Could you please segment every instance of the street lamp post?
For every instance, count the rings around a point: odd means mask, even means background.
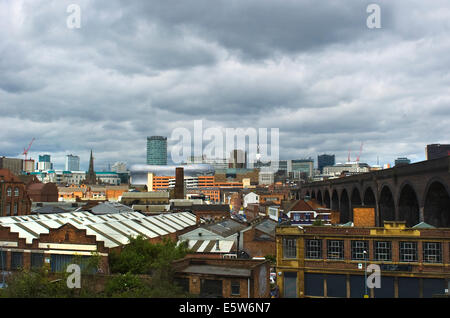
[[[364,298],[369,298],[367,290],[367,251],[365,250],[363,251],[365,267],[364,270],[364,281],[365,289]]]

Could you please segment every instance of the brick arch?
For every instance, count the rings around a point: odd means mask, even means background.
[[[378,200],[377,197],[377,192],[378,191],[374,190],[372,185],[369,185],[365,187],[362,193],[362,198],[364,205],[376,205]],[[370,189],[370,193],[368,192]]]
[[[347,189],[345,187],[340,191],[339,200],[340,221],[340,223],[346,223],[352,220],[351,205],[351,199]]]
[[[392,191],[392,187],[388,184],[383,184],[380,188],[378,204],[379,208],[379,222],[381,226],[384,221],[392,221],[396,219],[395,192]]]
[[[316,199],[319,204],[322,205],[323,203],[323,198],[321,189],[318,189],[317,191],[317,195]]]
[[[359,188],[360,187],[354,186],[352,189],[350,196],[350,200],[353,206],[354,205],[362,205],[362,199],[361,192]]]
[[[398,187],[398,193],[397,197],[396,202],[398,209],[398,220],[406,221],[408,227],[411,227],[419,223],[421,218],[420,216],[420,212],[419,197],[415,188],[412,183],[406,180]]]
[[[336,210],[334,211],[339,211],[339,193],[337,189],[333,189],[332,187],[331,196],[331,209]]]
[[[327,208],[331,208],[331,199],[330,192],[328,188],[327,188],[325,189],[324,190],[324,196],[323,200],[325,202],[323,202],[324,204],[323,205]]]
[[[418,192],[419,204],[424,207],[425,203],[426,196],[430,187],[434,182],[438,182],[442,184],[446,190],[446,191],[450,196],[450,189],[447,181],[441,177],[439,176],[432,176],[427,182],[423,192],[419,195],[419,193]]]
[[[424,201],[424,220],[425,222],[437,227],[450,227],[450,195],[446,183],[441,181],[434,178],[429,180],[429,184],[427,184]]]

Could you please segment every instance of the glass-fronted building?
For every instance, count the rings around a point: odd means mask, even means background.
[[[79,171],[80,169],[80,157],[71,154],[66,156],[65,170],[70,171]]]
[[[335,164],[335,155],[333,155],[323,154],[318,156],[318,169],[322,174],[324,166],[334,166]]]
[[[310,159],[306,159],[292,160],[292,173],[293,171],[295,175],[301,175],[303,172],[308,178],[313,176],[313,170],[314,162],[312,158],[308,158]]]
[[[167,165],[167,137],[157,136],[147,137],[147,165]]]

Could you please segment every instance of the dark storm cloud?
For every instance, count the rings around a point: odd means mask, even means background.
[[[414,160],[422,160],[426,143],[448,142],[449,125],[450,67],[450,11],[447,1],[376,1],[381,7],[382,29],[372,31],[366,27],[366,7],[371,1],[218,0],[86,1],[0,1],[0,124],[1,128],[0,149],[3,155],[18,156],[33,137],[37,137],[30,152],[36,159],[38,154],[51,153],[56,164],[62,167],[65,153],[79,154],[86,169],[90,149],[94,149],[96,161],[101,168],[120,159],[132,164],[145,162],[146,135],[170,135],[177,126],[192,129],[193,120],[202,119],[207,127],[263,127],[280,129],[280,154],[283,159],[313,156],[323,152],[336,153],[339,162],[346,160],[349,148],[354,157],[364,141],[363,159],[373,164],[379,156],[381,163],[391,162],[398,156],[407,156]],[[66,28],[67,6],[75,2],[81,6],[81,29]]]

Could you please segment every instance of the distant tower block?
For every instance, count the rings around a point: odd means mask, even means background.
[[[174,196],[175,194],[175,199],[184,199],[184,168],[180,167],[177,167],[176,170],[175,187]]]

